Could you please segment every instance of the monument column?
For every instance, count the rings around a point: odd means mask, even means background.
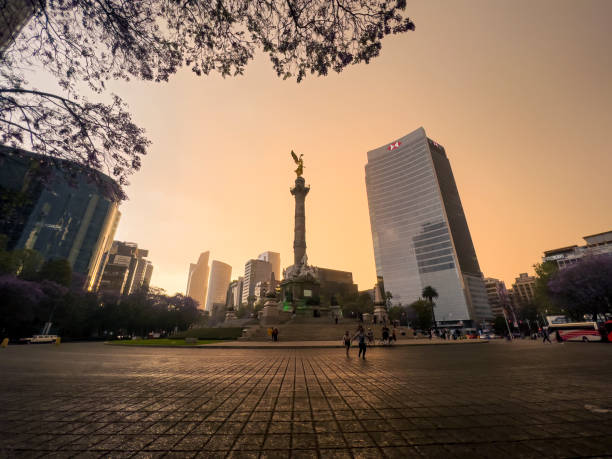
[[[295,215],[294,238],[294,265],[299,267],[306,252],[305,229],[305,198],[309,191],[310,187],[305,186],[305,181],[302,176],[298,176],[295,181],[295,187],[290,190],[291,194],[295,196]]]

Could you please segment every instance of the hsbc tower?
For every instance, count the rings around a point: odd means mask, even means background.
[[[427,137],[424,128],[419,128],[411,133],[367,153],[368,161],[365,167],[367,193],[377,275],[383,277],[386,290],[392,292],[394,304],[408,305],[420,298],[424,287],[431,285],[440,295],[435,301],[435,317],[439,326],[479,326],[482,321],[492,319],[485,286],[450,164],[443,147]]]

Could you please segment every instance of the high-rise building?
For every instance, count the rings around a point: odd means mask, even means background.
[[[245,270],[242,294],[241,303],[248,303],[248,298],[254,295],[257,282],[270,280],[273,267],[271,263],[263,260],[255,259],[250,259],[245,265]]]
[[[532,303],[535,297],[535,288],[536,280],[535,276],[530,276],[526,273],[520,273],[519,277],[515,278],[515,282],[512,286],[512,290],[514,294],[514,298],[519,305],[524,305]]]
[[[503,316],[503,308],[505,303],[508,302],[508,293],[504,281],[493,278],[484,278],[489,303],[493,317]]]
[[[197,264],[191,263],[190,264],[186,291],[187,294],[190,291],[191,279],[193,273],[197,266]]]
[[[545,251],[543,259],[544,262],[548,261],[556,263],[559,269],[562,269],[578,262],[585,256],[596,256],[596,255],[612,253],[612,231],[605,232],[582,237],[587,243],[583,246],[574,245],[557,249]]]
[[[153,270],[152,262],[143,258],[148,256],[148,250],[139,249],[138,256],[134,273],[131,284],[131,292],[141,288],[148,288],[152,274]]]
[[[190,264],[188,283],[188,287],[186,293],[186,295],[198,302],[200,309],[204,309],[206,304],[208,284],[209,266],[208,267],[209,251],[200,254],[197,264]]]
[[[0,3],[0,54],[13,43],[21,31],[23,27],[33,15],[37,7],[41,3],[34,0],[5,0]]]
[[[0,233],[8,236],[7,249],[23,248],[36,250],[46,259],[60,258],[68,260],[74,272],[83,277],[83,288],[93,289],[103,267],[104,252],[110,248],[120,216],[118,209],[119,201],[115,182],[107,176],[97,171],[76,165],[68,161],[58,160],[51,161],[42,155],[0,145],[0,193],[3,199],[3,208],[0,214]],[[61,169],[65,166],[73,172],[69,182]],[[96,177],[97,183],[93,182],[92,177]],[[107,188],[102,189],[101,183]]]
[[[272,264],[272,271],[274,274],[275,280],[277,281],[281,280],[281,274],[282,276],[281,268],[281,264],[280,253],[268,251],[261,253],[258,257],[259,261],[260,260],[266,261]]]
[[[210,276],[205,310],[212,312],[215,306],[225,306],[228,286],[230,284],[232,267],[227,264],[214,259],[211,264]]]
[[[366,168],[366,182],[377,275],[384,278],[385,288],[393,294],[393,303],[409,304],[419,298],[424,287],[431,286],[438,292],[435,311],[436,319],[441,325],[474,324],[492,318],[484,283],[454,177],[444,147],[428,138],[423,127],[405,136],[369,152]]]
[[[243,286],[243,282],[244,278],[241,276],[236,280],[231,281],[228,287],[226,305],[235,309],[237,309],[241,304]]]
[[[153,267],[151,262],[144,257],[148,257],[148,250],[138,248],[137,243],[114,241],[106,257],[106,261],[103,272],[97,290],[102,293],[117,295],[128,295],[137,291],[142,288],[148,287]]]

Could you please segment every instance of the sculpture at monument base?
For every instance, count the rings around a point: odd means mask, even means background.
[[[375,287],[374,298],[374,310],[373,315],[379,323],[384,323],[388,321],[388,316],[386,300],[386,294],[384,289],[384,285],[383,278],[379,275],[377,283]]]

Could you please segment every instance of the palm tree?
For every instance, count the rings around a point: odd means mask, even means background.
[[[438,293],[437,292],[434,288],[430,286],[426,286],[423,290],[422,292],[422,296],[427,299],[431,306],[432,316],[435,329],[437,330],[437,326],[435,318],[434,308],[435,304],[434,305],[433,299],[438,297]]]

